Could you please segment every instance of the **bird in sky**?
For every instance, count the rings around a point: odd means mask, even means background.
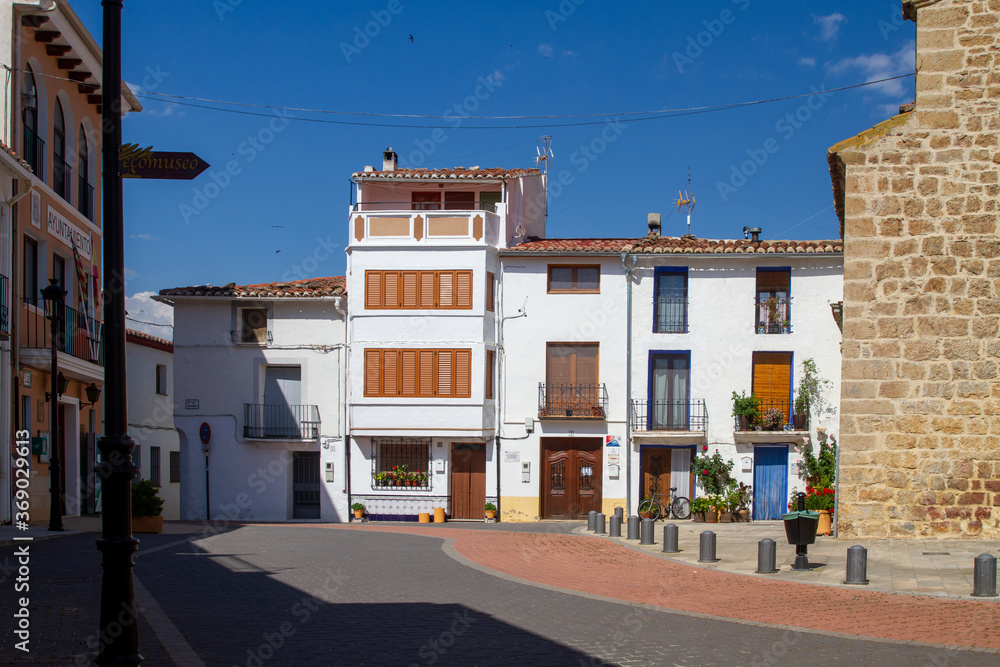
[[[409,39],[412,43],[414,40],[414,38],[412,34],[409,34]]]

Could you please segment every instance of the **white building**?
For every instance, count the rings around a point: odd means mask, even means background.
[[[180,477],[180,451],[178,434],[174,426],[173,372],[173,345],[170,341],[129,329],[126,332],[126,351],[129,434],[134,439],[133,461],[139,468],[138,478],[151,480],[164,502],[162,516],[169,521],[179,519]]]
[[[347,452],[344,445],[345,317],[344,279],[318,278],[285,283],[190,287],[162,290],[157,299],[174,306],[174,420],[180,438],[180,518],[269,521],[316,519],[333,522],[347,520]]]

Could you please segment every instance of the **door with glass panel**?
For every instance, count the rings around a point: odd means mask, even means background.
[[[685,431],[689,430],[690,409],[689,390],[690,366],[690,353],[652,353],[651,362],[649,425],[649,430],[676,430]]]

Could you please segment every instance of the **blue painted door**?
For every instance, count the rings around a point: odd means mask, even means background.
[[[788,476],[788,445],[770,446],[758,446],[754,448],[753,520],[780,520],[783,513],[787,512],[788,494],[787,486]]]

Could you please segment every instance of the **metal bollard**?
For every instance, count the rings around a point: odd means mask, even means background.
[[[597,513],[595,517],[595,534],[601,535],[605,534],[606,518],[603,513]]]
[[[699,562],[707,563],[708,562],[717,562],[721,559],[716,558],[716,534],[711,531],[705,531],[700,534]]]
[[[588,512],[588,520],[587,531],[593,532],[595,528],[595,518],[597,513],[594,509]]]
[[[867,550],[858,544],[847,549],[846,577],[844,583],[855,585],[867,585],[869,582],[866,575],[867,567]]]
[[[634,515],[627,518],[627,540],[636,540],[640,538],[639,533],[640,521],[639,517]]]
[[[622,517],[617,514],[611,516],[610,520],[609,537],[621,537],[621,529]]]
[[[614,514],[619,517],[620,520],[624,520],[624,508],[620,507],[621,506],[616,506],[614,510]]]
[[[985,553],[975,558],[974,573],[974,584],[972,596],[977,597],[997,597],[997,558],[987,553]]]
[[[761,574],[773,574],[779,571],[776,567],[776,545],[775,541],[769,538],[763,538],[758,543],[758,563],[756,573]]]
[[[640,542],[641,545],[651,545],[654,543],[653,536],[653,520],[650,518],[645,518],[641,520],[640,529],[640,533],[641,537]]]
[[[674,524],[671,523],[664,526],[663,533],[663,553],[679,553],[678,542],[678,527]]]

